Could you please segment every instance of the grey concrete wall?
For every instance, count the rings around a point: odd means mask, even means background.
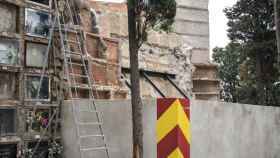
[[[191,153],[192,157],[197,158],[201,157],[216,158],[276,158],[280,157],[280,108],[272,107],[255,106],[251,105],[245,105],[225,103],[211,102],[193,101],[191,108],[192,138]]]
[[[110,152],[109,154],[111,158],[132,158],[132,128],[131,107],[129,102],[121,101],[96,101],[97,109],[103,117],[102,118],[103,127],[106,138],[106,143]],[[77,134],[73,116],[71,102],[66,101],[62,109],[62,132],[64,151],[63,158],[80,158],[78,141],[77,138]],[[94,113],[88,113],[76,112],[77,116],[81,122],[96,122],[95,115]],[[102,140],[94,140],[87,138],[86,140],[82,140],[81,143],[83,146],[90,147],[102,146]],[[95,134],[99,134],[96,126],[87,127],[80,127],[81,136],[86,135]],[[84,152],[84,158],[107,158],[104,152],[100,151],[98,152]],[[88,106],[87,101],[83,100],[75,103],[79,110],[88,110]]]
[[[211,158],[280,158],[280,108],[274,107],[269,107],[224,103],[219,102],[191,101],[191,128],[192,132],[191,155],[192,158],[202,158],[204,157]],[[104,129],[108,139],[109,148],[111,156],[115,158],[131,158],[132,150],[132,136],[131,109],[129,101],[98,101],[97,104],[99,110],[103,112],[104,120]],[[144,101],[143,117],[144,133],[144,158],[156,158],[156,99]],[[79,158],[73,154],[75,147],[76,137],[70,133],[71,129],[69,125],[74,123],[67,119],[72,116],[69,110],[69,105],[64,105],[63,120],[63,140],[65,147],[65,156],[68,158]],[[83,105],[84,103],[79,104]]]

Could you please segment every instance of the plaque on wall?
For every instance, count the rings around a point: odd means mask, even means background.
[[[15,127],[15,123],[16,117],[15,119],[16,114],[15,109],[0,109],[0,136],[6,136],[15,135],[16,132]],[[1,155],[0,157],[1,158]]]
[[[18,41],[14,40],[7,39],[3,38],[0,38],[0,63],[4,64],[13,65],[17,65],[18,63],[18,58],[19,46]]]
[[[25,55],[26,61],[26,66],[35,67],[43,67],[44,65],[45,60],[46,56],[47,45],[35,43],[28,42],[26,45],[26,57]],[[47,66],[47,63],[46,64]]]

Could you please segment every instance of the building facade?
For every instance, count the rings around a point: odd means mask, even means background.
[[[48,156],[49,149],[54,141],[60,143],[60,116],[59,109],[63,99],[67,99],[67,89],[64,85],[65,78],[63,72],[62,57],[56,39],[49,45],[49,37],[53,16],[52,1],[46,0],[0,0],[0,7],[0,124],[0,157],[10,158],[27,157],[31,149],[35,147],[38,140],[42,140],[34,156],[43,158]],[[151,31],[147,42],[140,49],[141,90],[143,98],[160,97],[191,97],[208,100],[218,98],[218,80],[216,74],[216,66],[209,63],[209,26],[207,0],[180,0],[178,4],[178,10],[174,27],[175,31],[171,34],[159,33]],[[80,29],[84,30],[85,41],[83,41],[89,56],[87,64],[94,80],[95,99],[128,99],[130,95],[128,38],[127,11],[125,3],[115,4],[88,0],[87,8],[80,9],[81,24]],[[82,79],[78,88],[80,98],[86,98],[87,90],[83,85]],[[74,66],[73,72],[83,74],[81,70]],[[53,119],[50,128],[45,127]],[[73,46],[71,51],[77,49]],[[55,39],[58,35],[54,33]],[[72,38],[70,34],[69,41]]]

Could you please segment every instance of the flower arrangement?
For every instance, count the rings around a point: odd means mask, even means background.
[[[49,112],[43,111],[39,111],[34,114],[36,115],[32,114],[29,117],[28,115],[27,121],[27,125],[31,125],[31,130],[38,132],[40,132],[44,129],[47,128],[47,127],[49,123]]]
[[[51,142],[48,146],[48,149],[45,150],[37,149],[37,151],[34,151],[34,149],[27,148],[29,149],[24,150],[24,157],[27,158],[36,158],[36,155],[40,156],[41,154],[41,156],[46,154],[46,153],[48,154],[48,158],[61,158],[61,155],[63,150],[63,146],[55,141]]]

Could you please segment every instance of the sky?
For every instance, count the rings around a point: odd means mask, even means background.
[[[228,21],[224,14],[223,10],[224,8],[233,6],[237,1],[238,0],[210,0],[209,6],[209,10],[210,16],[209,14],[210,26],[210,46],[211,50],[217,46],[219,47],[223,47],[226,46],[229,41],[228,37],[227,36],[227,29],[228,29],[227,25],[227,21]]]
[[[229,7],[230,7],[235,4],[237,0],[209,0],[209,10],[210,16],[209,14],[210,26],[210,48],[211,50],[217,46],[219,47],[223,47],[226,46],[229,41],[228,37],[227,36],[227,28],[228,30],[227,24],[227,20],[223,12],[224,8]],[[125,0],[101,0],[103,1],[117,2],[122,2]]]

